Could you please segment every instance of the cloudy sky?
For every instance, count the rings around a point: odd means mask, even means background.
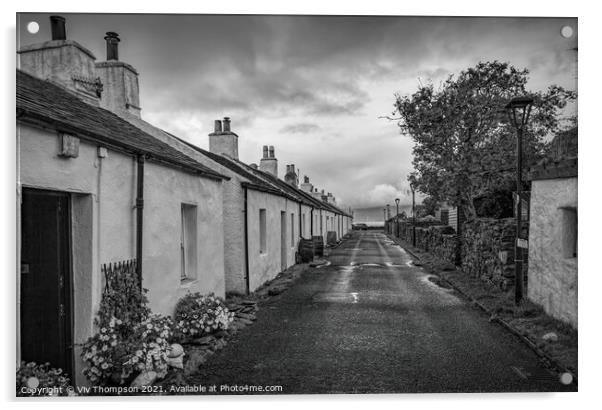
[[[342,205],[358,208],[384,205],[399,196],[405,205],[410,202],[405,179],[411,170],[411,139],[400,134],[396,123],[378,117],[392,114],[394,93],[408,94],[414,92],[419,84],[430,80],[436,84],[447,77],[480,61],[499,60],[530,70],[530,89],[537,90],[554,83],[572,89],[576,87],[575,54],[577,21],[569,18],[465,18],[421,17],[130,15],[109,15],[63,14],[67,19],[67,36],[90,49],[100,61],[105,59],[104,32],[117,31],[122,39],[119,51],[120,60],[131,63],[140,73],[142,115],[145,120],[205,148],[215,119],[230,115],[233,129],[239,136],[239,158],[248,163],[260,161],[262,145],[275,145],[281,177],[287,164],[294,163],[319,188],[333,193]],[[48,14],[23,14],[18,17],[18,44],[23,45],[49,40],[50,34]],[[41,27],[37,34],[28,34],[26,26],[29,21],[37,21]],[[567,24],[574,29],[574,35],[567,39],[561,35],[561,28]]]

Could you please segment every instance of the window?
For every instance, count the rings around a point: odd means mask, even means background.
[[[301,236],[304,237],[305,237],[306,227],[306,215],[304,214],[302,214],[302,229]]]
[[[181,204],[181,281],[194,280],[197,276],[197,208],[195,205]]]
[[[294,218],[295,220],[295,214],[293,213],[291,213],[291,230],[290,228],[291,236],[291,247],[294,247],[295,237],[295,223]]]
[[[562,252],[564,258],[576,258],[577,256],[578,226],[577,209],[572,207],[568,208],[561,208],[562,216]]]
[[[267,251],[266,236],[266,209],[260,209],[259,212],[259,223],[260,245],[260,253],[266,253]]]

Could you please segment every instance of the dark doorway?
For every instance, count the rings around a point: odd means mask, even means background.
[[[68,193],[23,188],[21,214],[21,295],[20,300],[21,358],[27,362],[34,361],[39,363],[50,362],[52,367],[60,367],[73,378],[72,328],[71,299],[70,234],[70,197]]]

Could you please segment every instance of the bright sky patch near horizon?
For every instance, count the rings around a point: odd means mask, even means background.
[[[501,60],[530,70],[529,89],[541,91],[554,83],[575,91],[577,84],[577,18],[565,18],[294,16],[157,15],[115,14],[62,14],[67,20],[67,37],[90,49],[100,62],[105,59],[105,32],[114,31],[120,34],[119,57],[136,68],[140,74],[142,118],[203,148],[208,148],[208,133],[212,131],[214,120],[228,115],[232,120],[232,130],[239,135],[239,156],[246,163],[259,162],[263,145],[275,145],[281,178],[287,164],[294,164],[316,187],[333,193],[341,206],[357,208],[383,206],[398,197],[405,206],[412,202],[405,177],[411,172],[411,138],[401,135],[395,122],[380,118],[392,114],[395,93],[410,94],[422,83],[431,81],[436,85],[450,76],[481,61]],[[18,46],[50,40],[49,14],[18,14]],[[38,23],[39,30],[31,34],[27,28],[30,22]],[[574,104],[567,115],[577,110]]]

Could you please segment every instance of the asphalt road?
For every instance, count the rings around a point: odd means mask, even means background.
[[[385,237],[382,233],[364,231],[357,232],[330,253],[328,266],[308,269],[292,288],[261,306],[256,323],[240,332],[224,349],[212,357],[192,379],[197,384],[223,386],[282,386],[282,393],[368,393],[570,391],[576,387],[562,385],[556,376],[547,371],[529,348],[451,290],[442,288],[429,280],[429,274],[413,265],[410,255]]]

